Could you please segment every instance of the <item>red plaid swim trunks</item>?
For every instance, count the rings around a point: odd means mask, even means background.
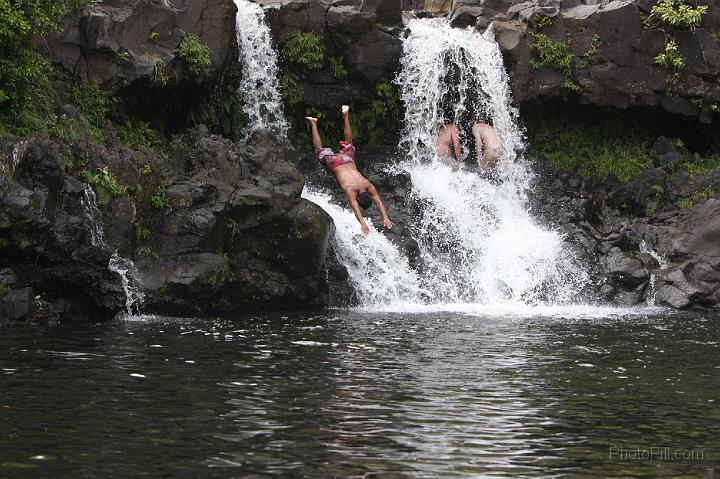
[[[330,148],[325,148],[315,149],[315,155],[321,164],[333,172],[339,166],[350,163],[354,163],[355,149],[352,142],[339,141],[340,148],[337,154]]]

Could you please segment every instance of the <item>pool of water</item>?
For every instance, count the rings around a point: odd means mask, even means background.
[[[69,324],[52,327],[7,327],[0,330],[0,477],[106,478],[119,477],[295,478],[602,477],[715,477],[720,457],[720,356],[718,348],[720,316],[637,312],[633,315],[526,317],[506,314],[350,312],[336,311],[244,315],[218,319],[149,318],[94,324]]]

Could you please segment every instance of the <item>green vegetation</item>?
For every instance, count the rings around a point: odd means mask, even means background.
[[[159,261],[159,256],[155,250],[148,246],[140,246],[136,252],[136,256],[140,258],[147,258],[155,261]]]
[[[376,97],[370,103],[369,107],[358,112],[357,117],[359,121],[354,122],[353,127],[359,137],[366,140],[370,147],[379,146],[387,137],[390,129],[388,125],[399,125],[402,119],[402,102],[400,96],[400,91],[398,87],[386,81],[381,81],[376,84]]]
[[[69,100],[74,104],[79,107],[85,116],[91,123],[96,125],[102,123],[108,112],[112,102],[100,89],[98,84],[93,82],[77,82],[69,86],[66,93]]]
[[[563,42],[558,42],[553,40],[546,35],[542,33],[531,32],[530,34],[535,40],[531,47],[536,51],[536,57],[531,60],[531,65],[535,69],[545,66],[557,69],[564,75],[565,79],[563,87],[573,91],[577,91],[581,88],[573,79],[575,57],[570,49],[571,45],[570,37]]]
[[[306,70],[321,70],[324,64],[324,53],[322,45],[322,38],[315,34],[309,33],[293,32],[284,43],[282,49],[282,56],[285,61]]]
[[[577,59],[571,50],[572,42],[569,35],[564,42],[555,41],[541,31],[551,25],[553,19],[543,15],[535,14],[535,31],[530,33],[534,40],[531,46],[536,52],[536,56],[530,62],[531,66],[535,69],[545,66],[556,69],[564,75],[565,79],[562,86],[568,90],[577,92],[581,90],[581,86],[574,80],[575,68],[588,68],[599,54],[602,43],[599,35],[593,35],[588,51]]]
[[[304,99],[304,92],[301,85],[299,84],[300,80],[300,75],[286,71],[280,78],[280,86],[281,94],[287,103],[291,106],[299,105]]]
[[[707,11],[708,7],[704,5],[694,7],[683,0],[659,0],[651,9],[650,13],[646,18],[644,24],[646,28],[659,29],[664,31],[667,39],[664,49],[655,59],[655,63],[669,70],[667,82],[669,88],[678,86],[681,74],[685,67],[686,63],[679,50],[673,30],[682,29],[695,30],[700,24],[703,16]]]
[[[34,312],[43,312],[44,310],[44,301],[42,297],[42,295],[35,295],[33,298],[33,308]]]
[[[142,121],[137,121],[126,120],[116,125],[116,131],[120,140],[132,149],[138,145],[153,146],[161,145],[163,142],[162,136],[147,123]]]
[[[230,219],[227,224],[227,228],[230,234],[231,238],[236,238],[240,233],[240,228],[238,223],[234,220]]]
[[[104,166],[95,172],[86,169],[85,175],[88,181],[94,188],[97,195],[98,203],[103,206],[108,204],[113,197],[127,193],[127,187],[117,180],[109,170],[108,167]]]
[[[152,206],[158,209],[170,209],[170,201],[166,191],[166,186],[163,184],[158,185],[150,199]]]
[[[152,169],[150,165],[148,164],[143,164],[138,170],[139,174],[143,176],[146,176],[152,173]]]
[[[56,101],[53,75],[53,71],[48,62],[33,49],[32,36],[59,30],[62,17],[76,13],[89,3],[87,0],[46,0],[21,1],[0,0],[0,134],[15,134],[22,135],[33,131],[50,129],[55,123],[53,111]]]
[[[343,64],[342,55],[337,57],[328,57],[328,62],[330,70],[331,75],[335,78],[341,80],[345,79],[347,77],[348,73]]]
[[[711,198],[716,194],[715,190],[712,186],[708,186],[704,188],[695,192],[689,196],[682,198],[678,200],[677,205],[681,208],[685,209],[690,208],[696,204],[704,201]]]
[[[651,26],[663,23],[675,27],[682,27],[694,29],[699,26],[703,16],[707,11],[708,7],[706,5],[696,6],[689,5],[683,0],[660,0],[652,7],[648,20]]]
[[[202,77],[208,75],[212,69],[212,50],[195,34],[189,33],[183,39],[175,51],[175,54],[184,61],[191,75],[197,77]]]
[[[677,85],[679,81],[681,73],[685,66],[685,60],[680,53],[676,41],[673,38],[666,43],[663,53],[662,51],[655,59],[655,63],[670,70],[667,80],[668,85],[673,86]]]

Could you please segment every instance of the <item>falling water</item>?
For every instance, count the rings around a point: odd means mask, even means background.
[[[142,281],[138,270],[132,260],[121,257],[116,250],[109,259],[108,270],[114,272],[119,275],[125,295],[126,313],[129,315],[138,314],[140,306],[144,300],[144,294],[142,290]],[[105,238],[103,228],[100,219],[100,214],[95,193],[91,186],[85,183],[84,188],[84,194],[80,201],[88,223],[89,234],[92,246],[107,248],[107,244]]]
[[[578,300],[578,293],[589,278],[558,231],[539,225],[529,214],[526,196],[533,176],[517,153],[523,146],[523,135],[516,122],[517,112],[512,106],[508,80],[499,50],[491,31],[482,35],[471,29],[452,29],[446,21],[422,19],[410,21],[397,83],[401,88],[406,114],[400,149],[408,158],[400,165],[411,177],[411,194],[421,206],[422,214],[419,223],[411,225],[421,253],[419,272],[413,270],[398,249],[378,232],[363,238],[351,211],[336,207],[315,193],[306,192],[306,197],[322,206],[335,220],[339,260],[347,266],[351,282],[358,292],[362,306],[371,307],[380,303],[401,307],[408,304],[452,308],[474,305],[511,307],[568,304]],[[435,156],[437,131],[444,123],[453,122],[468,130],[480,111],[491,119],[503,147],[499,153],[500,163],[490,174],[446,165]],[[464,149],[468,150],[470,134],[463,137]],[[465,164],[475,163],[469,156]]]
[[[286,133],[288,126],[283,114],[281,98],[279,91],[277,54],[273,48],[270,31],[265,23],[263,10],[261,6],[246,0],[233,0],[237,8],[236,21],[236,34],[239,51],[239,61],[242,67],[242,82],[239,90],[244,93],[244,112],[248,118],[248,122],[245,132],[246,136],[260,130],[270,130],[282,134]]]
[[[644,254],[649,254],[658,263],[658,267],[661,271],[668,267],[668,263],[666,259],[654,250],[650,248],[644,240],[639,244],[639,251]],[[652,270],[650,274],[649,285],[650,293],[647,297],[646,304],[651,307],[655,306],[656,290],[656,277],[655,270]]]
[[[408,261],[388,239],[377,231],[369,220],[370,234],[366,237],[360,234],[358,223],[352,211],[333,204],[329,195],[306,187],[302,196],[323,208],[333,219],[335,226],[335,243],[340,246],[337,250],[338,259],[348,270],[350,281],[357,294],[362,305],[368,307],[392,304],[408,304],[416,302],[428,293],[420,287],[421,278],[410,266]]]
[[[493,304],[508,302],[537,304],[541,302],[566,303],[577,299],[577,293],[587,280],[587,273],[579,266],[559,233],[538,224],[528,213],[527,194],[532,176],[524,161],[515,153],[523,148],[523,135],[516,122],[517,112],[511,105],[510,89],[501,54],[490,28],[483,36],[472,29],[453,29],[445,20],[412,20],[409,25],[410,34],[405,41],[400,73],[396,81],[401,88],[407,113],[400,148],[410,154],[404,166],[412,179],[412,194],[425,205],[417,236],[426,267],[426,287],[435,292],[434,301]],[[490,118],[502,145],[499,164],[491,174],[451,168],[437,159],[435,149],[437,131],[444,122],[452,122],[469,131],[471,124],[482,114]],[[467,134],[464,144],[467,151],[469,143]],[[475,163],[477,159],[467,158],[467,163]]]

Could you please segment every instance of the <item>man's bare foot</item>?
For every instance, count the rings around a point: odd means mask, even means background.
[[[347,115],[349,113],[350,107],[347,105],[342,105],[341,108],[341,112],[343,115]]]
[[[309,116],[304,118],[312,125],[316,124],[318,120],[317,119],[316,117],[311,117]]]

